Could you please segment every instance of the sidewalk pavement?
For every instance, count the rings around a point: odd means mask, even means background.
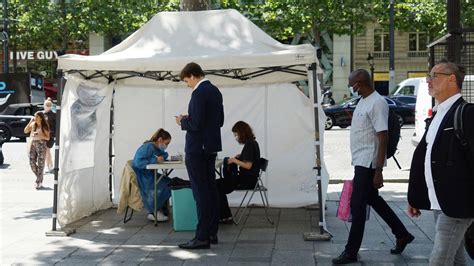
[[[180,249],[176,246],[194,237],[194,232],[173,232],[172,222],[160,223],[155,227],[152,222],[148,221],[144,212],[135,213],[132,220],[123,225],[123,216],[116,215],[116,209],[104,210],[70,225],[78,231],[68,237],[46,237],[44,233],[51,228],[50,208],[31,209],[21,214],[13,203],[7,207],[2,206],[2,214],[16,214],[9,218],[2,215],[2,235],[1,264],[17,264],[21,265],[40,264],[73,265],[115,265],[119,264],[132,265],[331,265],[331,259],[342,251],[347,240],[349,224],[335,218],[341,184],[329,186],[326,218],[328,229],[334,236],[330,241],[303,241],[302,232],[318,231],[318,211],[301,208],[295,209],[271,209],[270,214],[275,224],[271,225],[266,219],[262,208],[252,208],[247,218],[239,225],[222,225],[219,230],[219,243],[208,250],[189,251]],[[417,219],[411,219],[406,214],[406,184],[386,184],[381,192],[409,230],[416,237],[414,242],[408,246],[402,255],[391,255],[389,251],[394,244],[394,238],[386,224],[373,211],[367,225],[360,254],[361,262],[354,265],[427,265],[433,242],[434,226],[432,215],[427,212]],[[31,192],[32,194],[52,195],[52,191]]]
[[[44,184],[46,189],[38,191],[33,189],[34,177],[29,167],[24,142],[4,145],[6,164],[0,168],[0,265],[30,265],[34,264],[83,265],[226,265],[331,265],[331,259],[341,253],[347,240],[349,224],[338,220],[335,216],[342,184],[329,184],[326,217],[328,229],[334,236],[330,241],[320,242],[307,242],[303,240],[303,232],[318,232],[318,211],[301,208],[295,209],[271,209],[270,213],[275,225],[270,225],[266,220],[262,208],[251,209],[248,218],[239,225],[224,225],[219,228],[219,245],[213,245],[210,250],[190,251],[178,249],[177,244],[187,241],[195,235],[191,232],[173,232],[172,222],[161,223],[156,227],[146,219],[146,212],[135,213],[133,219],[125,225],[122,221],[123,217],[116,214],[116,209],[103,210],[72,225],[78,232],[68,237],[46,237],[44,233],[52,229],[52,197],[53,175],[45,175]],[[373,211],[367,225],[360,255],[361,262],[354,265],[427,265],[433,242],[434,224],[432,214],[425,211],[419,219],[410,219],[405,213],[407,183],[386,183],[380,192],[415,237],[414,242],[408,246],[402,255],[391,255],[389,251],[394,244],[394,238],[389,229]]]

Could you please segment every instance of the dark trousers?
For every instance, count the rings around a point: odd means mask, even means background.
[[[396,238],[401,238],[405,237],[409,234],[405,227],[400,220],[382,197],[378,195],[378,190],[373,187],[374,169],[357,166],[355,168],[355,175],[353,181],[353,190],[350,203],[352,219],[352,223],[347,244],[345,248],[346,252],[352,255],[356,255],[360,248],[362,241],[365,227],[366,215],[366,207],[368,203],[387,224],[388,224]]]
[[[186,154],[185,158],[185,162],[194,198],[196,202],[198,221],[195,237],[199,240],[208,240],[211,235],[216,235],[218,230],[218,207],[218,195],[215,177],[215,164],[216,154],[206,154]]]
[[[244,175],[240,175],[236,164],[227,164],[228,157],[225,157],[223,165],[223,178],[217,180],[217,185],[219,196],[219,214],[221,219],[232,217],[232,214],[228,202],[226,195],[232,192],[236,189],[253,189],[257,181],[257,177],[250,176]]]

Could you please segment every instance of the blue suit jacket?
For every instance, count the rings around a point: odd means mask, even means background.
[[[193,92],[188,107],[188,116],[181,120],[181,129],[187,131],[186,135],[185,152],[188,153],[214,153],[222,150],[221,134],[220,129],[223,126],[224,120],[223,99],[221,94],[217,87],[216,87],[206,80],[201,83]]]

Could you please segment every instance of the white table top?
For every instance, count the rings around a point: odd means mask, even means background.
[[[184,161],[166,161],[162,163],[152,164],[148,164],[146,167],[146,169],[186,169],[186,167]],[[221,159],[216,159],[215,164],[215,168],[219,168],[222,166],[223,162],[223,160]]]

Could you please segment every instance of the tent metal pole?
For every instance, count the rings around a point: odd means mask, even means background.
[[[321,172],[322,168],[321,163],[321,153],[319,119],[319,106],[318,101],[317,78],[317,64],[313,62],[308,70],[311,70],[312,78],[313,96],[315,127],[315,134],[316,166],[312,169],[317,171],[316,177],[317,181],[318,194],[319,216],[319,224],[320,232],[307,232],[303,233],[303,237],[305,241],[327,241],[331,239],[332,235],[325,230],[324,213],[324,207],[322,193],[322,183]]]
[[[114,125],[114,103],[115,85],[112,94],[112,96],[110,112],[110,116],[109,135],[109,196],[111,203],[112,201],[113,195],[112,190],[113,192],[113,160],[114,156],[113,151],[113,145]]]
[[[53,199],[52,222],[52,227],[51,231],[45,232],[46,236],[68,236],[71,234],[75,233],[75,229],[65,228],[59,231],[57,229],[57,218],[58,196],[58,190],[59,168],[60,130],[61,120],[61,105],[63,89],[65,84],[63,74],[60,69],[58,72],[60,79],[60,86],[58,90],[57,98],[56,111],[56,125],[55,140],[55,144],[54,175],[54,180]]]

